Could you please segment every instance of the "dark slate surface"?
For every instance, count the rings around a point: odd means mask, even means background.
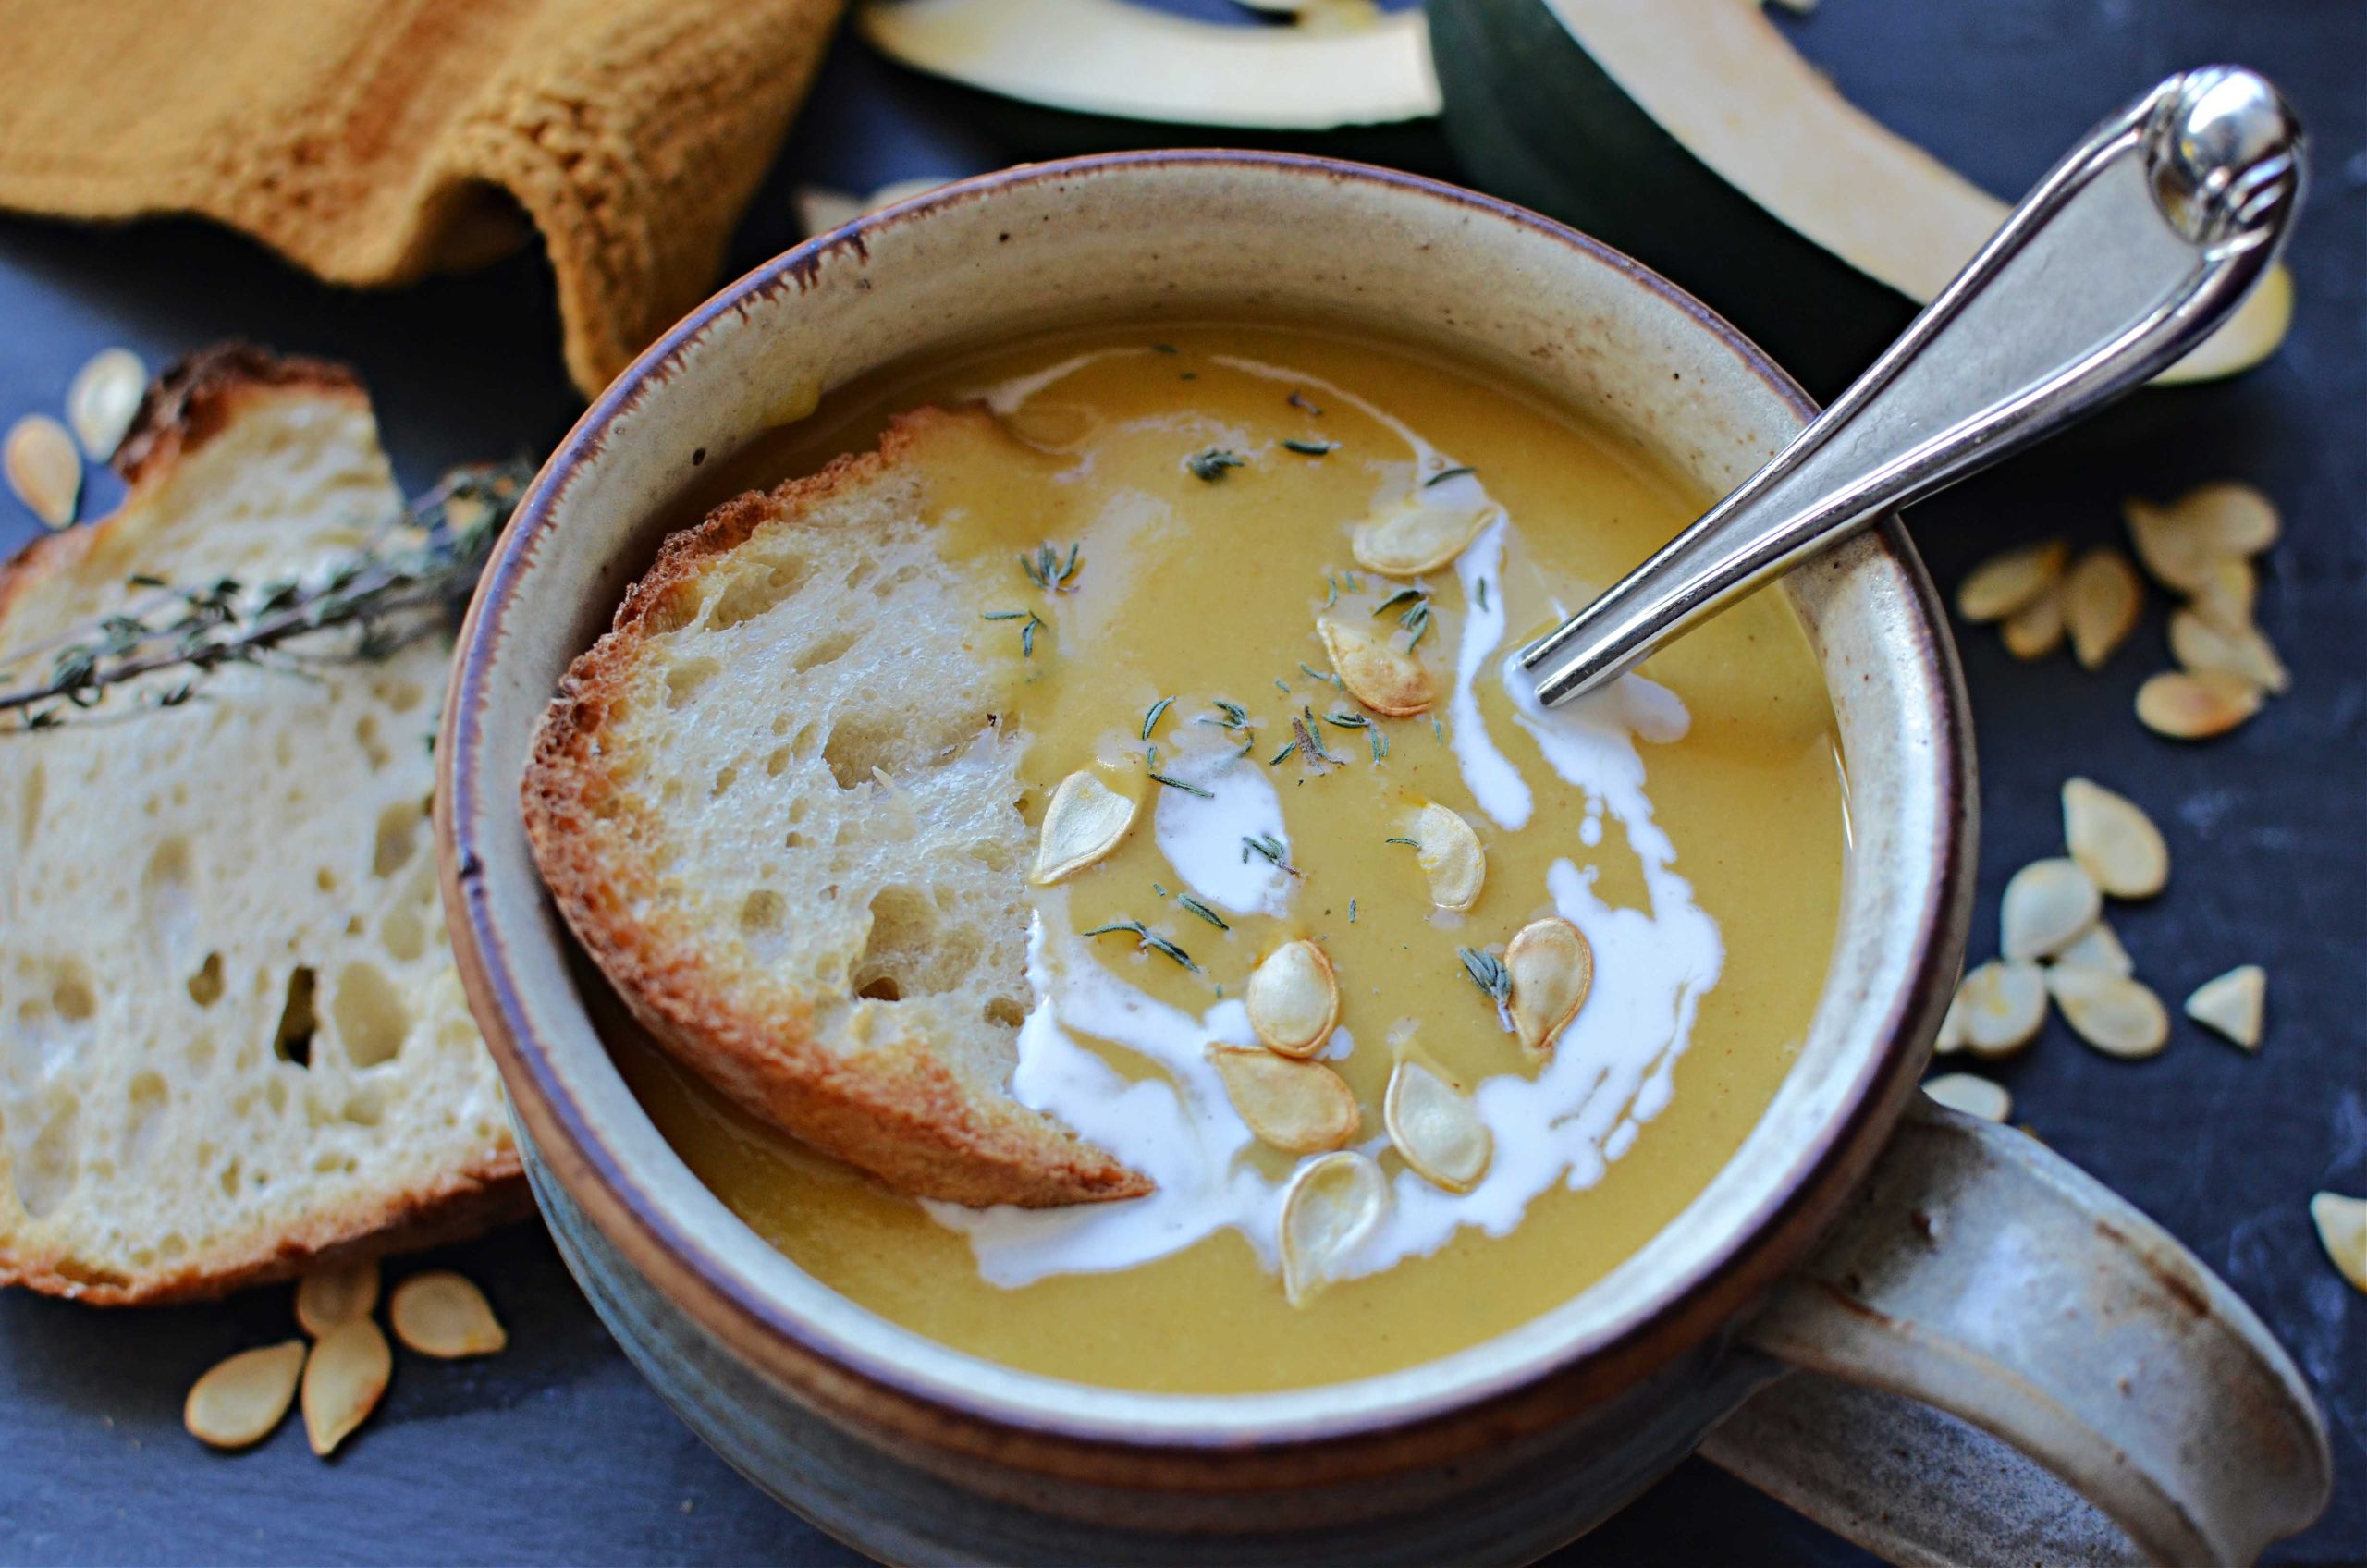
[[[2361,789],[2367,475],[2367,122],[2357,75],[2367,55],[2367,7],[2310,0],[2000,0],[1961,7],[1830,0],[1795,32],[1856,100],[1999,191],[2017,192],[2105,107],[2177,66],[2238,57],[2276,76],[2312,120],[2319,178],[2292,262],[2301,294],[2300,327],[2274,364],[2230,386],[2146,397],[2088,431],[1924,507],[1914,527],[1944,587],[1994,547],[2052,533],[2106,539],[2120,496],[2233,475],[2262,483],[2284,507],[2290,532],[2267,568],[2261,617],[2296,669],[2298,690],[2231,740],[2194,749],[2152,740],[2129,717],[2135,685],[2163,662],[2161,607],[2102,674],[2014,663],[1985,632],[1964,638],[1986,794],[1977,958],[1992,945],[1997,888],[2014,867],[2059,845],[2055,789],[2079,771],[2133,793],[2168,830],[2177,871],[2166,896],[2115,916],[2142,971],[2169,998],[2239,961],[2272,972],[2270,1038],[2253,1060],[2181,1023],[2165,1058],[2132,1066],[2094,1056],[2057,1026],[2003,1075],[2046,1141],[2160,1217],[2261,1311],[2293,1351],[2329,1414],[2340,1477],[2334,1509],[2275,1560],[2329,1563],[2367,1560],[2367,1302],[2349,1294],[2316,1250],[2303,1206],[2319,1186],[2366,1193],[2367,791]],[[509,1354],[472,1365],[403,1361],[384,1410],[333,1464],[312,1460],[293,1422],[255,1452],[227,1459],[200,1450],[178,1427],[186,1384],[219,1355],[290,1331],[285,1291],[202,1308],[111,1315],[14,1294],[0,1303],[0,1558],[31,1562],[854,1562],[852,1554],[764,1500],[691,1438],[627,1367],[533,1227],[449,1254],[485,1286],[514,1333]],[[92,232],[0,218],[0,418],[57,404],[71,370],[100,346],[126,342],[153,361],[229,334],[352,361],[370,381],[399,470],[416,487],[451,460],[547,447],[576,407],[558,372],[547,278],[531,259],[393,294],[325,290],[236,238],[184,222]],[[845,45],[742,236],[733,260],[752,263],[796,239],[788,191],[801,178],[860,190],[899,176],[985,169],[1030,150],[983,128],[975,104],[922,89]],[[1571,1562],[1845,1563],[1863,1556],[1696,1462],[1565,1556]],[[31,532],[14,503],[0,500],[0,549]]]

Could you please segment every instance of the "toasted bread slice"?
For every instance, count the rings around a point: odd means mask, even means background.
[[[129,692],[42,733],[0,721],[0,1280],[106,1304],[178,1300],[298,1273],[311,1263],[460,1234],[528,1208],[496,1072],[468,1014],[443,930],[425,815],[448,646],[431,637],[378,660],[220,669],[185,706],[147,708]],[[199,357],[156,386],[118,458],[132,491],[114,517],[41,540],[0,573],[0,652],[25,649],[156,594],[126,581],[140,572],[179,585],[294,576],[358,547],[401,508],[362,389],[338,366],[231,349]],[[7,668],[11,685],[49,668],[45,654]]]
[[[898,421],[877,447],[767,494],[745,494],[668,542],[601,640],[573,665],[540,726],[522,788],[526,822],[540,869],[566,919],[636,1016],[674,1054],[755,1115],[909,1193],[966,1204],[1045,1207],[1142,1194],[1144,1178],[1006,1093],[1027,998],[1024,872],[1033,847],[1016,767],[1022,742],[997,728],[994,680],[967,647],[979,614],[926,526],[927,459],[1004,435],[984,412],[924,410]]]

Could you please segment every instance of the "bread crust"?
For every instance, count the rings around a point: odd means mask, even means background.
[[[757,1117],[909,1194],[975,1206],[1049,1207],[1141,1196],[1152,1189],[1147,1179],[1045,1116],[1006,1099],[985,1105],[919,1038],[889,1038],[857,1049],[836,1048],[816,1037],[813,997],[797,996],[786,1011],[754,1009],[717,975],[695,943],[676,940],[631,918],[643,867],[606,852],[592,825],[600,815],[641,811],[604,773],[601,741],[609,705],[630,687],[632,671],[651,634],[649,619],[679,592],[693,592],[703,570],[768,523],[798,521],[845,488],[875,480],[906,459],[939,422],[982,416],[926,408],[899,417],[873,451],[841,457],[815,475],[736,497],[665,542],[650,570],[628,591],[607,634],[571,665],[535,733],[521,790],[526,825],[537,865],[563,917],[637,1020],[671,1053]]]
[[[535,1209],[517,1150],[511,1145],[492,1158],[448,1173],[432,1187],[399,1194],[382,1203],[317,1211],[298,1226],[169,1268],[147,1271],[135,1280],[81,1266],[56,1250],[23,1251],[0,1243],[0,1286],[14,1285],[96,1305],[160,1305],[217,1298],[243,1289],[283,1281],[321,1268],[448,1244],[526,1218]]]
[[[80,1263],[64,1248],[25,1248],[0,1235],[0,1283],[103,1305],[148,1305],[206,1299],[296,1277],[318,1266],[429,1247],[460,1240],[530,1216],[534,1210],[517,1147],[507,1136],[499,1148],[430,1182],[370,1202],[319,1208],[285,1230],[201,1252],[174,1266],[144,1269],[135,1279]],[[366,408],[367,393],[352,370],[329,361],[277,355],[247,343],[211,346],[167,367],[150,386],[113,463],[137,495],[168,481],[179,463],[232,423],[256,399],[294,395],[343,399]],[[129,507],[106,518],[42,536],[0,568],[0,627],[52,578],[70,570],[128,523]]]

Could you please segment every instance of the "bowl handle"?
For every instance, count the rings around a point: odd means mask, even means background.
[[[2268,1543],[2308,1526],[2330,1498],[2331,1461],[2322,1417],[2289,1358],[2236,1294],[2160,1227],[2030,1136],[1919,1100],[1870,1175],[1806,1263],[1741,1331],[1740,1343],[1794,1369],[1755,1396],[1704,1444],[1703,1453],[1744,1479],[1895,1562],[1945,1564],[2030,1562],[2250,1563]]]

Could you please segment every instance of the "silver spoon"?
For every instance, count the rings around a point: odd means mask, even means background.
[[[1621,582],[1520,655],[1542,704],[1554,707],[1629,670],[1662,644],[1890,509],[1914,502],[2062,428],[2166,367],[2226,320],[2274,262],[2301,200],[2305,145],[2297,117],[2269,81],[2238,67],[2209,67],[2173,76],[2103,125],[2056,165],[1963,271],[1857,383],[1749,479]]]

